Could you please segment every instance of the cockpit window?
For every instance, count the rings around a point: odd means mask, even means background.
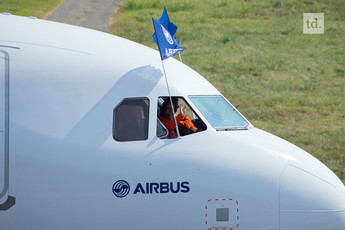
[[[149,100],[146,98],[125,98],[114,110],[113,136],[116,141],[131,141],[148,140],[148,128],[149,106]]]
[[[204,131],[207,128],[205,124],[182,97],[173,97],[171,102],[169,97],[158,97],[158,105],[157,118],[158,116],[157,125],[157,136],[160,138],[175,138],[178,136],[176,128],[176,124],[172,114],[175,114],[176,120],[178,124],[178,128],[180,136],[183,136],[198,132]],[[173,106],[170,105],[173,104]]]
[[[230,104],[221,96],[189,96],[191,100],[203,115],[214,128],[218,130],[232,130],[247,129],[248,123],[237,111],[234,107]]]

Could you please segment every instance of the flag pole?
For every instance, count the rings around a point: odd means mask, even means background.
[[[174,107],[170,91],[170,89],[166,72],[163,60],[168,58],[176,54],[176,52],[181,52],[186,48],[184,47],[178,47],[178,40],[173,38],[169,32],[163,25],[153,18],[152,19],[152,20],[155,31],[157,43],[161,59],[161,61],[164,73],[166,84],[169,96],[171,106],[172,110],[172,114],[174,119],[176,129],[177,137],[180,138],[180,133],[178,127],[178,125],[175,114],[175,107]],[[177,27],[175,26],[176,27],[175,32],[176,32]],[[163,13],[163,15],[165,11],[164,9]]]
[[[167,87],[168,91],[168,93],[169,97],[172,110],[172,114],[175,122],[176,131],[177,133],[177,137],[180,138],[180,135],[178,127],[176,118],[175,113],[174,107],[173,104],[171,95],[168,81],[165,69],[164,63],[162,59],[161,60],[161,61],[163,69],[164,74]]]
[[[183,64],[182,58],[180,52],[178,52],[181,64],[182,62]]]

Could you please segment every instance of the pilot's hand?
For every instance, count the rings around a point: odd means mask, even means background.
[[[186,105],[183,105],[181,102],[180,107],[180,112],[183,116],[185,114],[186,110]]]
[[[198,130],[198,128],[196,127],[194,127],[190,129],[194,132],[197,132]]]

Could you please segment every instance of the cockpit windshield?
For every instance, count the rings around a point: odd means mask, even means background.
[[[218,130],[236,130],[247,129],[248,125],[249,125],[247,121],[240,115],[234,107],[230,104],[221,96],[189,96],[191,100],[203,115],[214,128]]]

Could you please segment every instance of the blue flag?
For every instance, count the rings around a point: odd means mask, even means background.
[[[162,15],[160,19],[158,19],[158,22],[162,24],[165,28],[166,29],[168,30],[172,37],[173,36],[174,36],[178,28],[175,24],[171,23],[169,18],[165,6]],[[158,46],[156,35],[156,33],[155,32],[152,36]]]
[[[175,55],[176,53],[181,52],[186,48],[184,47],[179,47],[179,42],[176,38],[176,37],[171,35],[169,32],[163,25],[153,18],[152,18],[155,31],[157,39],[157,44],[159,48],[162,61],[170,57]]]
[[[184,47],[179,47],[179,42],[174,35],[171,35],[167,29],[158,21],[156,19],[152,18],[153,23],[157,40],[157,44],[159,48],[161,59],[164,60],[170,57],[175,55],[176,53],[181,52],[186,48]]]

